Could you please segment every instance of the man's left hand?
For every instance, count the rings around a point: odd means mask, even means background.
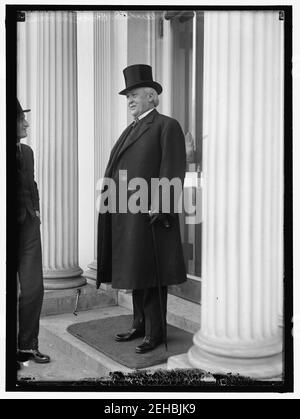
[[[157,224],[159,224],[165,227],[165,228],[169,228],[171,227],[170,218],[171,218],[170,214],[160,213],[155,213],[149,212],[150,221],[150,225]]]
[[[38,217],[41,225],[41,223],[40,212],[37,210],[36,209],[35,213],[37,217],[37,219]]]

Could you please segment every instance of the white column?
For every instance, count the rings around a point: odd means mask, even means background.
[[[278,12],[205,12],[204,63],[204,135],[208,135],[204,145],[203,252],[203,287],[201,311],[202,322],[200,331],[195,334],[193,347],[189,350],[187,358],[190,366],[214,373],[232,373],[259,378],[272,378],[282,375],[282,330],[278,326],[278,278],[282,274],[281,259],[283,222],[280,208],[283,200],[282,187],[282,146],[281,123],[282,118],[281,93],[281,31],[282,23],[278,18]],[[176,367],[176,357],[169,359],[169,368]]]
[[[32,142],[35,148],[36,170],[36,175],[39,187],[42,222],[41,226],[43,257],[43,272],[46,289],[72,288],[82,285],[87,281],[81,276],[82,271],[78,265],[78,195],[77,94],[76,26],[76,14],[72,12],[32,12],[26,14],[26,40],[27,96],[32,110],[31,115],[31,130]]]
[[[93,17],[94,33],[93,37],[94,47],[94,158],[94,185],[95,195],[94,216],[95,234],[94,241],[95,245],[94,254],[94,259],[88,266],[88,270],[83,274],[88,280],[96,280],[97,260],[97,228],[98,214],[96,208],[96,201],[99,193],[96,189],[97,183],[99,179],[103,178],[105,170],[109,157],[113,145],[127,125],[126,99],[118,94],[124,87],[123,69],[127,66],[127,16],[123,13],[107,11],[108,12],[94,12]]]
[[[283,153],[284,139],[284,120],[283,116],[284,112],[284,28],[282,24],[280,39],[281,37],[280,58],[280,105],[281,107],[280,112],[279,123],[280,147],[279,156],[280,160],[279,165],[279,178],[283,180],[284,167],[283,163],[283,159],[284,151]],[[284,242],[283,235],[283,228],[281,231],[281,238],[278,243],[278,269],[277,267],[278,284],[279,288],[278,295],[279,327],[283,327],[284,323],[284,315],[283,310],[284,298],[284,294],[283,290],[284,286],[283,282],[284,272],[284,263],[283,257],[284,253],[283,242]],[[283,223],[284,215],[284,201],[280,199],[278,211],[278,215]],[[280,196],[283,196],[283,181],[280,181],[279,187],[281,188],[279,192]]]
[[[93,26],[94,12],[81,11],[77,13],[77,51],[78,73],[78,154],[79,176],[79,260],[79,266],[85,269],[93,258],[95,245],[94,238],[96,228],[94,219],[95,207],[94,163],[95,159],[94,134],[94,123],[95,119],[94,110],[94,98],[95,94],[94,83],[94,31]]]

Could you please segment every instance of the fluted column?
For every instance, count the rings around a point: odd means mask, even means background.
[[[283,150],[284,144],[284,120],[283,116],[284,110],[284,76],[284,44],[283,27],[282,27],[280,54],[280,75],[280,104],[279,135],[279,141],[280,145],[279,156],[280,159],[279,164],[279,179],[283,179],[284,174],[283,156],[284,154]],[[283,241],[284,243],[283,232],[282,228],[280,239],[278,243],[278,267],[277,271],[278,283],[279,288],[278,295],[279,326],[283,328],[284,322],[284,312],[283,308],[284,302],[284,290],[283,292],[284,285],[283,281],[284,275],[284,257],[283,259],[284,252]],[[284,202],[282,198],[279,203],[278,212],[278,216],[282,223],[284,219]],[[279,184],[279,195],[282,196],[284,192],[283,187],[283,180]]]
[[[278,12],[205,12],[204,61],[204,134],[208,134],[204,145],[203,248],[203,286],[201,312],[201,330],[194,335],[194,344],[187,354],[188,365],[214,373],[236,373],[257,378],[272,378],[282,374],[282,331],[278,326],[278,281],[282,271],[281,262],[283,221],[280,209],[283,201],[282,186],[282,158],[281,53],[282,22],[278,18]],[[169,366],[174,368],[175,364],[170,358]]]
[[[38,120],[40,131],[38,137],[42,138],[40,158],[40,175],[42,179],[41,188],[43,192],[42,201],[43,222],[42,231],[44,239],[43,245],[44,275],[46,288],[70,288],[84,284],[85,280],[80,276],[82,272],[78,265],[78,190],[77,119],[77,71],[76,48],[76,14],[72,12],[57,12],[53,13],[43,13],[40,18],[38,30],[38,50],[40,58],[39,64],[41,68],[38,80],[40,102]]]
[[[43,258],[43,272],[46,289],[70,288],[80,286],[86,282],[81,275],[82,271],[78,265],[78,185],[77,124],[77,69],[76,46],[76,14],[72,12],[34,12],[26,14],[27,36],[27,65],[29,81],[30,98],[32,134],[36,152],[36,174],[39,187],[42,222],[41,226]]]
[[[108,11],[94,12],[93,18],[94,34],[93,38],[94,48],[94,122],[94,147],[95,153],[94,164],[95,170],[94,174],[95,196],[95,238],[94,236],[95,249],[94,260],[88,265],[88,269],[84,272],[84,276],[90,280],[96,280],[97,264],[97,228],[98,214],[96,206],[97,199],[99,195],[99,179],[103,178],[106,166],[108,162],[109,156],[114,143],[125,128],[127,124],[126,102],[118,93],[123,87],[124,83],[122,70],[127,64],[127,17],[124,13]]]

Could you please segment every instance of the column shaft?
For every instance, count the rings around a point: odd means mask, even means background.
[[[95,189],[95,260],[88,265],[88,269],[84,273],[86,278],[93,281],[96,279],[97,261],[97,256],[96,252],[97,246],[97,231],[98,213],[96,207],[96,202],[99,195],[99,182],[103,177],[110,153],[114,143],[125,128],[127,124],[127,119],[126,104],[124,98],[117,94],[123,87],[124,82],[122,71],[127,64],[127,18],[122,13],[104,12],[95,12],[93,17],[94,33],[94,110],[95,117],[94,132],[94,140],[95,158],[94,162],[95,172],[95,177],[94,181]]]
[[[282,241],[283,222],[280,209],[282,204],[282,135],[279,124],[282,119],[281,70],[281,47],[282,23],[278,18],[278,12],[205,12],[204,61],[204,134],[207,138],[204,145],[203,236],[203,279],[202,322],[200,331],[194,336],[194,345],[188,353],[189,365],[215,373],[233,373],[262,378],[270,378],[280,375],[282,371],[281,355],[282,347],[281,331],[278,327],[278,278],[282,274],[280,249]]]
[[[31,130],[32,140],[35,145],[36,175],[40,193],[40,201],[42,222],[41,226],[43,255],[43,270],[46,289],[67,288],[76,287],[85,283],[85,279],[80,276],[82,272],[78,265],[78,190],[77,119],[77,79],[76,36],[76,14],[72,12],[26,12],[27,37],[26,41],[27,49],[26,57],[27,74],[31,76],[27,86],[31,103],[32,114],[31,119]]]

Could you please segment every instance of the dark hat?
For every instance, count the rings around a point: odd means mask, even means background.
[[[126,88],[118,93],[122,95],[126,95],[129,90],[140,87],[153,87],[159,95],[162,91],[162,86],[158,83],[153,80],[152,74],[152,70],[151,66],[143,64],[137,64],[126,67],[123,71],[124,76],[125,80]]]
[[[31,111],[31,109],[27,109],[23,110],[18,100],[19,99],[16,99],[17,103],[16,106],[17,104],[17,114],[23,113]]]

